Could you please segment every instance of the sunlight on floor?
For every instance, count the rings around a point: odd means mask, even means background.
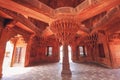
[[[28,72],[33,68],[31,67],[28,68],[27,66],[27,68],[25,67],[19,66],[21,67],[16,66],[18,67],[10,67],[12,56],[13,50],[13,46],[14,48],[13,43],[12,45],[10,41],[8,41],[6,46],[5,55],[3,63],[3,72],[2,70],[3,76],[7,77],[11,77],[11,76],[23,74]],[[20,65],[20,64],[19,63],[19,65]]]
[[[23,74],[28,72],[33,68],[31,67],[27,68],[23,67],[4,67],[3,70],[3,76],[11,77],[9,76],[11,76]]]
[[[66,75],[61,76],[61,69],[60,71],[61,67],[61,64],[59,63],[49,63],[47,64],[43,64],[31,67],[23,68],[25,67],[19,67],[9,68],[11,69],[7,68],[4,71],[3,76],[1,80],[120,80],[120,69],[110,69],[103,67],[101,67],[100,65],[89,63],[90,64],[86,63],[83,64],[82,62],[81,64],[75,63],[70,63],[71,65],[72,76],[71,77]]]

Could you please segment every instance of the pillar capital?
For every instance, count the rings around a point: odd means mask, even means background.
[[[58,15],[55,20],[51,23],[50,24],[50,28],[51,30],[60,41],[61,42],[66,44],[70,44],[70,43],[74,38],[77,32],[78,31],[81,24],[79,20],[75,15],[61,14],[62,15]]]

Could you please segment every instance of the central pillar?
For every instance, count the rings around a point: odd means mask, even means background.
[[[76,31],[77,33],[79,29],[81,24],[79,21],[80,21],[78,17],[76,15],[72,14],[62,14],[58,15],[54,18],[57,18],[52,22],[50,24],[50,29],[55,35],[59,40],[61,43],[62,41],[63,47],[63,56],[62,71],[61,73],[62,75],[65,74],[71,75],[72,74],[70,68],[69,60],[68,55],[68,44],[69,44],[75,39],[76,33]]]
[[[68,45],[67,44],[63,44],[63,59],[62,66],[62,70],[61,74],[64,75],[64,74],[67,75],[71,75],[72,74],[70,68],[69,60],[68,51]]]

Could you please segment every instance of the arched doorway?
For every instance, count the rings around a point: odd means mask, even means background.
[[[2,71],[3,77],[7,77],[12,76],[18,74],[24,73],[28,71],[23,68],[25,63],[25,59],[26,51],[27,44],[24,39],[22,35],[16,34],[18,35],[13,37],[8,41],[7,41],[5,53],[2,67]],[[22,69],[24,71],[19,71]]]
[[[24,66],[25,57],[26,49],[27,44],[25,42],[23,36],[18,34],[18,35],[13,38],[12,38],[8,41],[6,45],[6,49],[4,58],[3,67],[6,67],[4,66],[8,67],[23,66]]]
[[[26,49],[27,44],[26,44],[24,39],[23,36],[18,34],[15,38],[16,41],[14,41],[14,49],[12,57],[11,66],[11,67],[16,66],[24,66],[25,57]]]
[[[25,59],[26,47],[27,45],[24,40],[23,36],[18,34],[18,35],[12,38],[8,41],[7,41],[5,53],[4,57],[3,66],[2,65],[3,71],[2,70],[3,76],[10,76],[14,74],[15,76],[16,72],[18,75],[20,71],[19,71],[24,65]],[[13,72],[16,71],[15,73],[10,73]]]

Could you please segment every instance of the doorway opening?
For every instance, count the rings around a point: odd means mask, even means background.
[[[24,39],[23,36],[18,34],[18,35],[12,38],[8,41],[7,40],[6,47],[4,58],[3,63],[2,69],[3,67],[2,74],[3,72],[3,77],[7,77],[12,76],[18,74],[22,74],[28,72],[29,70],[24,68],[25,56],[27,44]]]
[[[62,63],[63,59],[63,45],[61,45],[60,48],[60,61],[58,62]],[[72,60],[71,51],[71,48],[68,44],[68,51],[69,61],[71,64]]]
[[[4,58],[3,63],[3,68],[10,67],[12,57],[13,51],[14,46],[10,40],[8,42],[7,40],[6,46]]]
[[[25,57],[26,49],[26,45],[27,45],[24,40],[23,36],[18,34],[18,35],[13,38],[12,38],[7,42],[6,47],[4,59],[3,63],[3,67],[6,67],[4,66],[9,67],[24,66]]]

